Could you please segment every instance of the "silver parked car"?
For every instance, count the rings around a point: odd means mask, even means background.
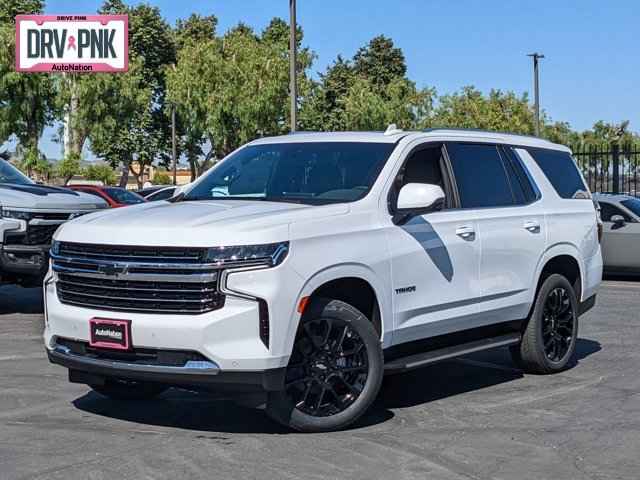
[[[604,223],[604,236],[602,244],[605,271],[613,273],[631,273],[640,274],[640,199],[630,195],[600,194],[595,194],[594,197],[600,205],[601,213],[601,218]]]

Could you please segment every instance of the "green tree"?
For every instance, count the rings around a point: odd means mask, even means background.
[[[352,60],[348,61],[339,56],[314,86],[302,109],[301,117],[304,128],[312,130],[384,130],[391,122],[403,128],[422,128],[430,125],[435,91],[429,88],[419,89],[406,76],[406,67],[403,52],[394,46],[393,41],[380,35],[374,38],[365,46],[360,48]]]
[[[113,168],[109,164],[105,163],[95,163],[88,166],[84,173],[85,177],[89,180],[98,181],[102,182],[105,185],[112,185],[116,183],[117,176]]]
[[[190,166],[192,182],[198,176],[205,167],[204,163],[208,163],[209,157],[204,154],[203,147],[206,141],[204,124],[185,121],[179,113],[176,117],[176,129],[179,140],[177,144],[177,156],[184,154]],[[197,43],[215,41],[217,20],[216,16],[200,16],[193,13],[187,20],[180,19],[176,22],[175,37],[175,42],[179,51],[188,46],[192,47]],[[205,157],[205,162],[200,163],[199,159]],[[174,104],[169,104],[168,109],[172,108]]]
[[[432,109],[434,91],[428,89],[418,90],[412,82],[402,78],[396,78],[380,89],[364,78],[358,78],[350,88],[343,100],[344,108],[344,119],[346,130],[385,130],[389,124],[394,123],[400,128],[411,129],[424,127],[428,123]]]
[[[472,128],[526,134],[534,134],[534,115],[526,94],[519,96],[512,92],[492,89],[487,96],[472,86],[466,86],[459,92],[439,97],[438,104],[434,113],[433,125],[439,127]]]
[[[142,173],[147,165],[157,160],[166,161],[170,147],[170,123],[165,111],[165,70],[175,59],[175,44],[172,31],[162,17],[158,8],[143,4],[129,8],[121,0],[107,0],[99,12],[106,14],[129,14],[129,31],[130,55],[129,72],[116,75],[109,74],[79,75],[64,79],[74,82],[71,87],[63,90],[62,103],[67,106],[66,111],[71,112],[69,124],[74,133],[71,137],[79,139],[70,153],[79,154],[86,138],[90,141],[92,151],[115,167],[122,165],[121,185],[126,184],[129,172],[135,176],[138,184],[142,186]]]
[[[0,3],[0,144],[14,135],[26,149],[38,150],[38,142],[45,127],[51,123],[54,117],[54,100],[55,96],[54,77],[48,74],[23,74],[15,71],[15,15],[22,13],[40,13],[44,2],[33,0],[6,0]]]
[[[23,157],[20,163],[20,168],[30,177],[31,177],[40,159],[40,155],[38,150],[30,147],[24,151]]]
[[[328,131],[335,131],[346,130],[347,126],[345,115],[345,98],[357,79],[355,72],[350,62],[345,60],[339,55],[332,65],[328,68],[326,72],[320,75],[320,82],[313,85],[311,91],[302,106],[300,118],[302,128],[307,130]]]
[[[160,172],[154,175],[153,182],[156,185],[169,185],[173,184],[172,179],[168,173],[164,172]]]
[[[407,71],[404,54],[401,49],[396,47],[391,39],[381,35],[374,38],[365,46],[360,48],[355,55],[353,59],[354,70],[358,75],[367,79],[377,87],[382,87],[387,85],[394,79],[404,77]]]
[[[77,174],[81,173],[81,158],[79,154],[73,153],[68,153],[64,159],[60,161],[56,167],[56,175],[63,180],[65,186],[73,176]]]
[[[44,4],[43,0],[4,0],[0,5],[0,24],[15,24],[15,17],[19,14],[34,14],[42,12]]]
[[[184,48],[189,43],[204,41],[208,41],[214,39],[216,35],[216,28],[219,20],[214,15],[208,16],[203,16],[196,14],[192,14],[186,19],[179,19],[176,21],[175,34],[175,43],[178,50]]]
[[[54,171],[52,164],[48,161],[46,157],[42,156],[36,163],[33,170],[39,176],[40,180],[48,183]]]
[[[169,99],[176,107],[181,121],[192,129],[192,138],[207,142],[211,147],[201,168],[214,158],[221,158],[242,144],[259,136],[287,132],[289,90],[288,79],[288,46],[275,31],[278,24],[273,22],[260,37],[245,25],[240,25],[232,29],[221,38],[212,38],[207,41],[189,42],[178,52],[178,61],[175,69],[170,69],[167,74]],[[300,69],[301,84],[305,85],[304,72],[311,59],[302,51]]]

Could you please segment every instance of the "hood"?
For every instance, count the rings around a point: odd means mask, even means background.
[[[43,210],[58,210],[71,211],[101,209],[107,207],[106,202],[97,197],[63,188],[40,185],[36,184],[30,185],[0,184],[0,205],[4,208],[34,209]]]
[[[86,243],[101,243],[127,245],[177,246],[225,246],[268,243],[289,240],[289,224],[296,221],[340,215],[349,211],[348,206],[343,204],[336,205],[312,206],[289,203],[239,200],[184,202],[151,202],[119,209],[113,209],[78,218],[66,223],[58,230],[55,238],[59,240]]]

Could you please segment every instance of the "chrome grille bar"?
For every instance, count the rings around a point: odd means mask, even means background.
[[[113,311],[178,314],[196,314],[208,312],[223,307],[225,298],[218,288],[220,268],[219,264],[205,263],[203,255],[195,254],[193,249],[162,248],[106,246],[103,254],[100,245],[73,244],[61,242],[59,250],[51,254],[53,270],[56,274],[56,287],[60,302],[76,306]]]

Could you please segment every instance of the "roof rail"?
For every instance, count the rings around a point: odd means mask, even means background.
[[[518,136],[532,138],[548,142],[548,140],[544,138],[535,135],[516,133],[512,132],[498,131],[483,129],[473,128],[440,127],[436,128],[428,128],[421,130],[424,132],[450,131],[471,132],[485,133]]]
[[[286,135],[296,135],[301,134],[318,133],[322,133],[324,132],[316,131],[297,130],[295,131],[286,133],[288,134]]]

